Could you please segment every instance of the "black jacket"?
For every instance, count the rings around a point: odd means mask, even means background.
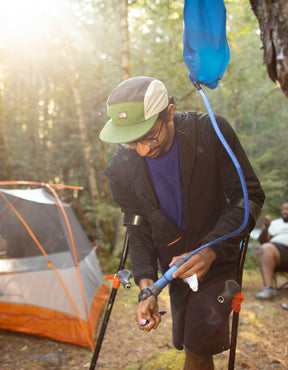
[[[142,216],[146,222],[140,226],[128,226],[130,254],[133,272],[136,283],[143,278],[157,280],[157,258],[160,263],[162,273],[166,270],[172,257],[197,248],[201,245],[236,230],[242,224],[244,215],[244,208],[238,206],[243,198],[242,189],[238,174],[232,161],[215,132],[208,115],[194,112],[175,112],[174,121],[182,152],[182,182],[185,207],[185,231],[178,228],[166,219],[162,213],[149,171],[144,158],[138,155],[136,151],[124,148],[120,145],[108,167],[104,172],[109,178],[114,199],[119,205],[124,213]],[[264,193],[258,180],[235,133],[227,121],[222,116],[216,116],[217,123],[221,131],[238,160],[244,174],[247,186],[249,199],[262,208],[265,197]],[[208,273],[208,277],[224,271],[233,268],[239,251],[239,239],[256,225],[251,216],[248,225],[239,237],[231,238],[212,247],[217,256]],[[179,238],[178,242],[168,245]]]

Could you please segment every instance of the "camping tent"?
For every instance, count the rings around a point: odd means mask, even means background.
[[[87,346],[94,347],[94,341],[95,329],[99,314],[109,294],[109,290],[105,284],[96,253],[75,215],[70,204],[61,201],[41,188],[12,190],[0,189],[0,328],[46,336],[56,340]]]

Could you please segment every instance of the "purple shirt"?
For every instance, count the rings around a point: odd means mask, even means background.
[[[175,132],[175,136],[171,146],[167,153],[160,157],[156,158],[151,158],[145,157],[153,182],[161,207],[166,217],[178,227],[184,230],[184,202],[182,190],[181,171],[181,150],[177,134]]]

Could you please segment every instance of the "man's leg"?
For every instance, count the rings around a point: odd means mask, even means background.
[[[214,370],[213,356],[200,356],[196,355],[191,352],[186,348],[185,349],[185,353],[186,355],[184,367],[184,370]]]
[[[271,243],[265,243],[261,245],[259,252],[259,263],[264,287],[273,287],[273,277],[275,269],[280,263],[280,254],[277,248]]]
[[[234,272],[226,272],[225,276],[218,275],[214,280],[210,281],[200,282],[198,291],[194,292],[189,288],[188,284],[184,284],[180,279],[173,280],[169,286],[170,290],[172,314],[173,318],[173,338],[174,346],[181,351],[184,345],[186,355],[184,369],[191,370],[214,369],[213,359],[213,355],[229,349],[229,317],[231,310],[231,302],[220,304],[217,299],[224,289],[226,280],[233,278]],[[181,291],[183,298],[185,293],[185,299],[181,299]]]
[[[274,298],[276,295],[276,290],[273,286],[274,284],[273,280],[274,272],[276,268],[280,263],[280,253],[278,249],[271,243],[263,243],[260,248],[258,258],[264,289],[260,292],[255,295],[256,298],[262,300],[268,300]]]

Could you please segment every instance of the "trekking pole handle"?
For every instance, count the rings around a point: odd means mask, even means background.
[[[226,283],[225,284],[223,292],[217,297],[217,301],[220,303],[223,303],[228,301],[232,299],[234,295],[242,291],[241,290],[239,283],[234,280],[228,280],[224,282]]]

